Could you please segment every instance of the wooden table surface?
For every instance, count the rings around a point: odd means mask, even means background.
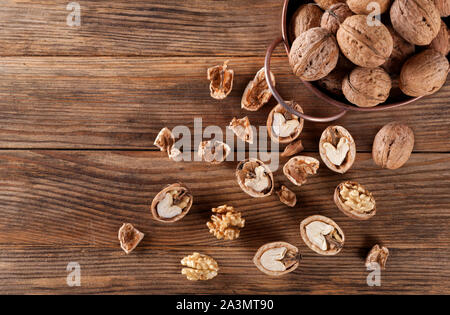
[[[356,140],[358,155],[353,168],[345,175],[334,174],[322,164],[318,174],[301,188],[294,188],[300,203],[293,209],[284,206],[274,196],[255,200],[242,192],[235,179],[236,161],[214,166],[199,162],[172,162],[152,144],[161,127],[188,126],[192,131],[194,118],[202,117],[204,126],[216,125],[224,128],[233,117],[248,115],[253,125],[263,125],[274,101],[255,114],[240,109],[240,98],[247,83],[262,66],[266,47],[280,32],[281,0],[223,0],[81,1],[81,27],[68,27],[66,23],[68,1],[29,0],[0,2],[0,294],[43,293],[248,294],[450,293],[450,140],[450,82],[439,93],[403,108],[379,113],[351,113],[338,122],[349,130]],[[413,128],[416,139],[413,155],[405,166],[395,171],[378,169],[371,159],[371,145],[376,132],[385,124],[395,120],[403,121]],[[305,246],[299,235],[299,221],[314,213],[332,217],[346,233],[346,244],[339,256],[320,257]],[[162,187],[178,180],[188,183],[195,197],[194,207],[183,220],[171,225],[163,225],[153,220],[149,208],[150,201]],[[265,242],[285,240],[299,247],[304,259],[297,271],[280,278],[271,278],[260,273],[252,263],[254,252]],[[373,193],[377,201],[378,214],[369,221],[359,222],[344,216],[333,203],[332,194],[337,183],[351,179],[364,183]],[[280,93],[288,99],[296,99],[308,113],[321,115],[334,110],[308,92],[292,74],[283,51],[278,49],[272,63]],[[242,211],[247,223],[238,240],[229,242],[216,240],[205,227],[211,208],[227,202]],[[220,265],[220,274],[210,282],[189,282],[180,273],[180,258],[195,251],[212,255]],[[217,101],[209,97],[206,68],[221,63],[227,58],[236,75],[234,89],[225,101]],[[371,246],[379,241],[392,251],[379,288],[366,285],[367,272],[363,260]],[[116,233],[123,222],[130,222],[147,235],[137,249],[128,256],[119,247]],[[317,157],[318,139],[326,124],[306,123],[302,137],[307,155]],[[68,262],[78,262],[81,267],[81,286],[69,287],[66,282]],[[278,170],[274,180],[293,187]]]

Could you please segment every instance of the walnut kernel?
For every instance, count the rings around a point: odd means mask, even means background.
[[[344,234],[340,227],[331,219],[320,215],[313,215],[303,220],[300,225],[300,232],[303,240],[310,249],[321,255],[335,255],[342,250],[345,240]]]
[[[290,181],[297,186],[300,186],[307,182],[307,176],[316,174],[319,167],[320,162],[316,159],[311,157],[305,156],[297,156],[292,158],[285,164],[283,168],[283,172]]]
[[[296,205],[297,201],[296,194],[285,186],[283,184],[280,189],[280,190],[277,191],[277,194],[281,202],[290,207],[294,207]]]
[[[223,205],[216,208],[213,208],[211,212],[216,213],[211,216],[211,221],[208,221],[206,225],[209,229],[209,232],[214,235],[217,239],[232,240],[236,239],[240,236],[240,231],[245,225],[245,219],[243,219],[240,212],[236,211],[234,207],[226,205]]]
[[[268,133],[272,141],[280,143],[289,143],[298,138],[302,131],[304,124],[304,120],[292,114],[281,105],[277,104],[268,115],[267,123],[267,127]],[[303,113],[301,106],[295,102],[286,102],[289,106],[301,113]]]
[[[207,77],[210,82],[210,95],[214,98],[220,100],[226,98],[231,91],[233,86],[234,71],[228,68],[228,59],[222,66],[218,65],[207,69]]]
[[[198,156],[203,160],[212,164],[219,164],[223,162],[227,157],[231,151],[229,145],[221,141],[215,140],[211,140],[207,141],[204,141],[199,144],[198,152]]]
[[[293,271],[298,267],[301,256],[297,247],[285,242],[274,242],[263,245],[259,248],[254,257],[253,261],[257,268],[264,273],[271,276],[280,276]]]
[[[365,263],[365,267],[369,268],[373,266],[381,267],[381,269],[385,269],[386,263],[389,255],[389,251],[386,247],[375,244],[367,256]]]
[[[249,195],[256,198],[268,196],[272,194],[274,187],[273,175],[269,168],[262,162],[254,158],[250,158],[239,163],[236,170],[236,175],[238,183],[242,190]]]
[[[211,257],[200,253],[194,252],[193,254],[185,257],[181,260],[181,264],[186,267],[181,269],[181,274],[186,275],[187,279],[192,281],[203,280],[208,280],[212,279],[217,276],[219,269],[217,262]]]
[[[261,68],[256,74],[253,80],[249,82],[243,94],[241,102],[241,107],[249,111],[257,111],[262,107],[269,101],[272,96],[272,94],[268,86],[267,82],[265,78],[265,68]],[[272,72],[270,72],[271,82],[275,87],[275,78]]]
[[[329,126],[323,131],[319,144],[319,149],[320,155],[323,161],[327,166],[329,168],[334,171],[342,174],[349,170],[355,161],[356,149],[355,141],[351,135],[344,127],[338,126]]]
[[[350,181],[346,181],[338,185],[335,190],[334,197],[334,201],[337,206],[343,213],[352,218],[362,220],[366,220],[370,218],[376,214],[376,205],[375,200],[371,192],[370,192],[359,183]]]
[[[118,238],[120,242],[121,248],[126,252],[124,253],[128,254],[132,251],[133,251],[143,238],[144,234],[135,228],[132,224],[128,223],[124,223],[119,230],[118,234]]]
[[[189,211],[192,205],[193,201],[193,197],[188,188],[180,183],[176,183],[166,187],[156,195],[152,202],[151,207],[151,211],[153,216],[155,220],[166,223],[171,223],[179,220],[183,218]]]
[[[233,118],[228,127],[228,128],[232,130],[238,138],[245,142],[247,142],[251,144],[253,143],[253,130],[249,120],[247,116],[238,120],[236,117]]]

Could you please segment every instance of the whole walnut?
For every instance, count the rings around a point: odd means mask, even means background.
[[[359,14],[367,15],[373,12],[374,8],[374,3],[378,3],[380,7],[380,11],[379,13],[381,14],[387,11],[390,5],[391,1],[389,0],[347,0],[347,4],[354,13]]]
[[[438,10],[431,0],[395,0],[390,11],[390,18],[394,28],[404,39],[413,44],[418,45],[429,45],[433,39],[437,36],[441,25],[440,15]]]
[[[434,0],[434,2],[441,16],[442,17],[446,17],[450,15],[450,1],[448,0]]]
[[[377,105],[386,101],[389,96],[391,85],[391,77],[381,68],[367,68],[357,67],[347,76],[343,79],[342,88],[343,92],[348,101],[360,107],[372,107]]]
[[[341,55],[339,57],[338,63],[335,69],[329,74],[325,77],[317,81],[318,85],[327,91],[335,95],[343,95],[342,88],[342,82],[343,80],[351,70],[353,70],[354,66],[345,56]]]
[[[400,88],[404,94],[415,97],[430,95],[438,91],[443,86],[446,81],[449,69],[449,62],[445,56],[433,49],[428,49],[418,54],[413,56],[406,61],[403,66],[400,75],[400,82],[399,84]]]
[[[333,5],[337,3],[345,3],[346,0],[314,0],[314,2],[318,4],[323,10],[327,10]]]
[[[300,6],[294,14],[292,18],[290,23],[289,34],[290,41],[292,42],[302,33],[312,28],[320,26],[321,18],[323,13],[321,9],[316,5],[309,3]]]
[[[395,31],[391,26],[387,26],[388,29],[393,39],[393,50],[389,59],[381,66],[390,74],[399,74],[401,70],[403,64],[415,51],[415,45],[412,44],[406,41],[397,33]]]
[[[320,26],[326,29],[335,35],[339,28],[340,24],[344,22],[347,17],[348,17],[354,14],[345,3],[338,3],[333,5],[327,10],[323,14],[321,20]]]
[[[447,26],[445,22],[441,21],[441,27],[439,32],[437,36],[434,38],[429,47],[434,49],[436,50],[445,56],[449,53],[450,49],[450,42],[449,32]]]
[[[375,137],[372,150],[372,156],[375,163],[382,168],[393,169],[397,169],[404,165],[410,157],[414,144],[414,133],[408,126],[397,122],[393,122],[386,125],[379,131]]]
[[[377,67],[383,64],[391,54],[393,49],[393,39],[387,28],[381,22],[373,25],[367,22],[367,16],[363,15],[354,15],[347,18],[341,25],[337,33],[337,40],[343,54],[351,61],[355,64],[362,67]]]
[[[339,48],[333,35],[325,29],[318,27],[307,30],[294,40],[289,56],[289,61],[295,75],[306,81],[313,81],[321,79],[330,73],[335,67],[338,61],[339,53]]]

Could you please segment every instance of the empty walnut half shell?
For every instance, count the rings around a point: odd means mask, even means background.
[[[376,266],[378,265],[381,269],[385,269],[386,264],[389,254],[389,249],[385,247],[377,244],[373,246],[373,247],[366,258],[365,265],[368,269],[369,268],[375,265]]]
[[[304,123],[304,119],[300,119],[296,116],[287,111],[282,105],[278,104],[272,110],[269,114],[267,121],[267,127],[268,133],[272,140],[272,141],[280,143],[289,143],[293,141],[299,137],[303,129]],[[293,107],[296,110],[303,113],[301,106],[294,102],[287,102],[289,106]]]
[[[344,127],[338,126],[330,126],[324,130],[320,139],[319,148],[320,156],[327,167],[337,173],[344,173],[349,170],[355,161],[356,153],[356,147],[354,139],[348,131]]]
[[[265,78],[265,68],[261,68],[256,74],[253,80],[249,82],[243,94],[241,102],[241,107],[249,111],[257,111],[267,103],[271,99],[272,95]],[[275,78],[272,72],[270,72],[271,80],[275,87]]]
[[[193,197],[188,188],[180,183],[176,183],[166,187],[156,195],[152,202],[151,207],[151,211],[153,216],[155,220],[166,223],[170,223],[175,222],[183,218],[189,211],[192,205],[193,201]]]
[[[198,156],[203,160],[212,164],[219,164],[223,162],[227,157],[231,151],[231,149],[229,145],[223,142],[215,140],[210,140],[208,141],[204,141],[199,144],[198,152]]]
[[[247,142],[251,144],[253,143],[253,130],[249,120],[247,116],[238,120],[236,117],[233,118],[228,127],[228,128],[232,130],[238,138],[245,142]]]
[[[343,213],[352,218],[360,220],[366,220],[372,218],[376,213],[376,205],[375,200],[371,192],[370,192],[359,183],[350,181],[346,181],[338,185],[335,190],[334,197],[334,201],[337,206]]]
[[[226,98],[231,91],[233,86],[234,71],[228,68],[228,59],[222,66],[218,65],[207,69],[207,77],[210,82],[210,95],[214,98],[220,100]]]
[[[296,194],[285,186],[283,184],[278,192],[277,190],[277,194],[281,202],[290,207],[294,207],[296,205],[297,201]]]
[[[144,234],[135,228],[134,228],[132,224],[128,223],[124,223],[119,230],[118,234],[118,238],[120,242],[121,248],[126,252],[124,253],[128,254],[132,251],[133,251],[143,238]]]
[[[239,185],[244,192],[251,196],[256,198],[268,196],[272,194],[274,188],[274,184],[273,175],[269,168],[262,162],[254,158],[250,158],[239,163],[237,167],[236,174],[237,180]]]
[[[335,255],[342,250],[345,240],[344,234],[340,227],[331,219],[320,215],[313,215],[303,220],[300,225],[300,233],[303,240],[308,247],[315,252],[322,255]]]
[[[298,267],[301,256],[297,247],[285,242],[273,242],[264,245],[258,249],[253,259],[253,261],[257,268],[264,273],[271,276],[280,276],[292,272]]]
[[[316,174],[319,167],[320,163],[317,159],[311,157],[305,156],[297,156],[292,158],[285,164],[283,168],[283,172],[288,179],[295,185],[300,186],[305,183],[306,183],[308,175]]]

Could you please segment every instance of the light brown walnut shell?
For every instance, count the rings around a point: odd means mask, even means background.
[[[271,99],[272,95],[265,78],[265,68],[261,68],[256,74],[253,80],[249,82],[243,94],[241,102],[241,107],[249,111],[257,111],[267,103]],[[270,72],[271,81],[274,86],[276,85],[275,78],[272,72]]]
[[[207,69],[207,79],[210,80],[210,95],[215,99],[221,100],[227,97],[232,90],[233,86],[234,75],[234,71],[228,68],[228,60],[222,65],[218,65]]]
[[[354,13],[358,14],[367,15],[373,12],[374,8],[373,6],[369,6],[369,4],[374,3],[378,3],[380,8],[380,14],[384,13],[388,10],[391,3],[391,0],[347,0],[347,4]]]
[[[283,157],[289,157],[301,152],[304,150],[303,144],[301,139],[294,141],[287,145],[282,154],[280,155]]]
[[[345,20],[345,19],[350,16],[354,14],[350,9],[347,4],[343,3],[338,3],[333,5],[327,10],[323,14],[321,20],[320,26],[326,29],[332,33],[332,34],[336,34],[339,27]]]
[[[167,186],[156,195],[152,202],[151,207],[151,211],[154,219],[160,222],[167,223],[172,223],[182,219],[189,211],[191,209],[193,202],[193,197],[189,189],[184,185],[180,183],[176,183]],[[179,206],[182,212],[172,217],[164,217],[160,214],[169,207],[162,207],[158,212],[158,204],[161,202],[165,202],[166,194],[172,194],[172,206]]]
[[[338,61],[339,51],[335,38],[330,32],[322,28],[318,27],[317,28],[313,28],[303,33],[293,42],[289,56],[289,61],[295,75],[305,81],[313,81],[318,80],[326,76],[335,68]]]
[[[288,112],[281,104],[277,104],[271,111],[268,116],[267,122],[266,124],[269,136],[275,142],[284,144],[289,143],[297,139],[300,135],[303,129],[304,125],[304,119],[298,117]],[[274,117],[275,113],[282,114],[286,122],[293,121],[297,121],[297,127],[287,136],[283,137],[278,135],[277,133],[282,131],[282,127],[277,126],[277,132],[273,129]],[[292,107],[299,112],[303,114],[303,110],[299,104],[295,102],[288,101],[287,104]]]
[[[323,12],[318,6],[311,3],[309,3],[300,6],[294,14],[291,19],[289,27],[289,38],[292,43],[299,35],[308,30],[312,28],[319,27],[321,22],[321,19]]]
[[[133,251],[143,238],[144,234],[135,228],[132,224],[128,223],[124,223],[119,230],[118,234],[118,238],[120,242],[121,248],[126,252],[124,253],[128,254]]]
[[[199,144],[198,151],[198,156],[203,160],[209,163],[214,164],[219,164],[226,160],[227,156],[230,154],[231,150],[230,146],[222,141],[214,140],[207,141],[203,141]]]
[[[392,169],[398,169],[406,163],[412,152],[414,145],[414,133],[407,125],[396,122],[393,122],[386,125],[379,131],[375,137],[372,149],[372,156],[375,164],[383,168]]]
[[[299,265],[301,258],[298,248],[286,242],[271,242],[260,247],[253,258],[253,262],[260,271],[270,276],[281,276],[295,270]]]
[[[274,182],[273,175],[268,166],[261,161],[253,158],[252,158],[239,162],[236,171],[236,175],[238,183],[242,190],[246,193],[252,197],[256,198],[265,197],[271,195],[274,189]]]
[[[314,0],[314,2],[318,4],[323,10],[327,10],[333,5],[339,3],[343,3],[346,1],[344,0]]]
[[[342,249],[344,245],[345,241],[345,236],[341,228],[331,219],[327,217],[320,215],[313,215],[303,220],[300,225],[300,233],[303,240],[308,247],[315,252],[321,255],[325,255],[329,256],[338,254]],[[322,249],[308,237],[307,228],[308,225],[316,221],[324,223],[333,227],[334,229],[329,236],[325,237],[327,245],[327,249]],[[335,236],[330,237],[332,233]]]
[[[385,63],[391,54],[393,49],[393,39],[387,28],[383,24],[379,23],[379,25],[369,25],[365,15],[354,15],[347,18],[340,26],[337,33],[337,41],[342,52],[350,61],[359,66],[364,67],[377,67]]]
[[[388,26],[388,29],[393,39],[393,50],[391,55],[387,61],[381,67],[390,74],[399,74],[404,63],[410,56],[414,54],[415,50],[415,45],[412,44],[403,39],[391,26]]]
[[[448,0],[434,0],[434,2],[441,16],[442,17],[446,17],[450,15],[450,1]]]
[[[348,101],[360,107],[373,107],[386,101],[389,96],[392,84],[390,76],[381,68],[367,68],[357,67],[348,75],[344,79],[342,83],[342,89],[344,94]]]
[[[285,186],[283,185],[279,188],[281,189],[277,191],[277,194],[281,202],[290,207],[294,207],[295,206],[297,202],[297,198],[295,193]]]
[[[384,270],[385,269],[387,260],[389,255],[389,249],[385,247],[377,244],[372,247],[366,258],[365,265],[368,268],[373,267],[374,264]]]
[[[375,200],[371,192],[370,192],[364,187],[360,184],[356,182],[351,181],[347,181],[338,185],[335,190],[334,195],[334,201],[337,207],[346,215],[352,218],[360,220],[368,220],[376,214],[376,205]]]
[[[329,126],[322,133],[319,144],[319,150],[322,160],[328,168],[335,172],[343,174],[349,170],[355,161],[356,153],[356,147],[354,139],[348,131],[343,126]]]
[[[449,62],[447,58],[433,49],[428,49],[420,53],[409,58],[403,65],[400,75],[400,88],[404,94],[415,97],[434,94],[445,84],[449,69]]]
[[[243,141],[252,144],[253,142],[253,130],[250,122],[247,116],[239,119],[235,117],[233,118],[228,127],[231,131],[232,130],[237,137],[238,138]]]
[[[441,21],[441,26],[440,30],[438,34],[433,40],[428,48],[432,48],[439,52],[443,55],[445,56],[449,53],[450,49],[450,41],[448,28],[444,21]]]
[[[430,44],[432,40],[436,37],[439,31],[441,22],[440,15],[438,10],[431,0],[395,0],[390,9],[390,18],[394,29],[399,34],[407,41],[413,44],[421,46]]]
[[[284,165],[283,170],[284,175],[296,186],[300,186],[306,183],[308,176],[316,174],[320,166],[320,162],[316,159],[312,157],[306,156],[294,156]]]

